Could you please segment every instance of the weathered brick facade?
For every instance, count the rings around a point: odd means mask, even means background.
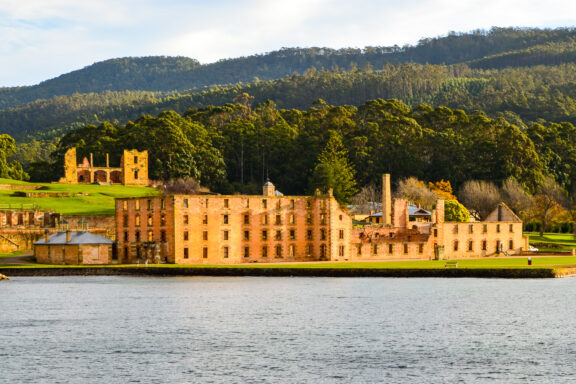
[[[90,159],[84,158],[82,163],[78,164],[77,159],[76,148],[71,148],[65,153],[64,160],[64,176],[58,181],[61,183],[72,184],[87,183],[116,184],[140,186],[146,186],[149,184],[148,173],[148,151],[124,150],[121,162],[120,167],[109,167],[108,154],[106,157],[106,166],[95,166],[91,154]]]
[[[438,200],[430,222],[421,222],[411,221],[408,212],[408,201],[401,199],[392,200],[385,194],[390,193],[390,177],[383,177],[383,212],[392,211],[391,225],[384,224],[370,225],[352,231],[352,239],[350,260],[416,259],[430,259],[439,258],[446,259],[504,255],[517,253],[528,248],[528,238],[523,235],[523,223],[504,203],[498,205],[485,221],[465,223],[445,222],[443,200]]]
[[[146,260],[150,262],[163,261],[171,263],[191,263],[230,264],[258,262],[306,261],[329,260],[346,260],[349,253],[350,235],[352,224],[350,216],[340,208],[336,200],[330,196],[303,197],[299,196],[277,196],[268,184],[262,196],[175,195],[166,197],[116,199],[117,237],[122,262],[133,262]]]

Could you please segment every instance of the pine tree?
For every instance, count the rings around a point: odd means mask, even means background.
[[[317,162],[312,174],[310,181],[310,189],[312,193],[316,188],[325,193],[332,188],[334,196],[340,204],[347,204],[353,195],[357,193],[354,168],[350,165],[348,158],[348,153],[343,144],[341,135],[335,131],[330,131],[330,137],[325,147],[318,157]]]

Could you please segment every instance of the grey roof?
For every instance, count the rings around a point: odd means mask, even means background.
[[[416,206],[408,206],[408,212],[409,216],[431,216],[431,212],[428,211],[421,208],[419,208]]]
[[[264,185],[265,186],[273,186],[275,185],[271,183],[269,179]]]
[[[408,212],[409,216],[431,216],[431,214],[429,211],[419,208],[415,206],[408,206]],[[369,216],[371,217],[380,217],[382,216],[382,212],[377,212],[371,215]]]
[[[53,245],[76,244],[113,244],[113,241],[105,237],[100,235],[96,235],[86,231],[70,231],[71,238],[71,242],[66,242],[66,232],[57,232],[51,235],[48,242],[44,238],[34,243],[35,245],[46,244]]]

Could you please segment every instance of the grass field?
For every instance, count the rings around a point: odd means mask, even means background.
[[[574,248],[576,248],[576,239],[573,234],[546,233],[542,236],[539,235],[539,233],[527,233],[529,237],[530,244],[537,248],[542,252],[549,251],[569,251]]]
[[[40,183],[36,184],[4,179],[0,179],[0,184],[16,184],[37,185],[42,188],[37,192],[52,192],[56,193],[60,192],[69,193],[75,195],[70,197],[44,197],[36,198],[18,197],[13,195],[16,190],[0,190],[0,206],[21,207],[30,208],[34,206],[40,209],[53,210],[58,213],[74,215],[93,214],[114,214],[114,198],[129,197],[137,197],[157,195],[158,191],[152,188],[145,187],[125,186],[93,185],[82,185],[48,184]]]
[[[225,265],[195,264],[166,264],[152,265],[147,266],[141,265],[142,268],[259,268],[274,268],[331,269],[446,269],[446,261],[426,261],[418,260],[416,261],[397,261],[375,262],[340,262],[336,263],[326,262],[304,263],[264,264],[247,264]],[[478,259],[463,259],[457,260],[459,269],[501,269],[524,268],[528,269],[549,268],[576,268],[576,257],[569,256],[563,257],[538,257],[532,256],[532,266],[528,265],[526,257]],[[51,265],[34,264],[22,267],[35,268],[35,267],[58,268],[65,268],[69,267],[74,268],[82,267],[86,268],[97,267],[108,267],[112,268],[133,267],[135,265],[105,265],[103,266]],[[6,267],[2,264],[2,268]]]

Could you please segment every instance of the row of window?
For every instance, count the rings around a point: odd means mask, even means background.
[[[272,238],[273,233],[273,239],[277,241],[281,241],[283,237],[283,231],[279,230],[273,231],[265,230],[261,230],[261,240],[266,241]],[[288,240],[296,240],[296,230],[291,228],[288,232]],[[243,240],[248,242],[251,238],[251,231],[245,230],[247,231],[243,231]],[[320,229],[320,240],[327,240],[327,231],[324,229]],[[229,240],[230,231],[225,229],[222,233],[222,240]],[[306,240],[313,240],[313,232],[310,228],[306,232]],[[187,242],[190,238],[189,231],[183,231],[183,240]],[[344,239],[345,234],[344,230],[340,229],[338,234],[340,241]],[[202,231],[202,240],[207,241],[208,239],[208,231]]]
[[[287,251],[286,255],[283,245],[277,245],[272,247],[266,246],[261,246],[259,256],[262,258],[267,258],[271,256],[275,258],[292,257],[296,257],[296,246],[292,244],[287,247]],[[220,250],[220,256],[225,259],[230,257],[230,247],[224,245]],[[244,258],[248,258],[253,257],[252,252],[252,247],[246,246],[242,248]],[[309,244],[306,247],[306,257],[314,257],[314,249],[313,245]],[[323,244],[320,247],[320,257],[322,258],[326,257],[327,251],[327,246]],[[190,259],[190,252],[188,247],[183,247],[183,259]],[[208,247],[202,247],[202,258],[209,258],[209,251]],[[339,256],[344,256],[345,252],[345,246],[339,246],[338,250]]]
[[[146,209],[148,210],[152,210],[154,206],[153,201],[152,199],[148,199],[147,201],[146,199]],[[132,201],[134,201],[134,208],[135,210],[139,210],[141,209],[140,204],[140,200],[136,199]],[[128,209],[128,200],[123,200],[122,203],[122,207],[123,211],[127,211]],[[160,209],[166,209],[165,203],[165,199],[160,199]],[[137,175],[135,178],[138,179]]]
[[[381,248],[381,244],[379,244],[373,243],[371,249],[373,255],[378,255]],[[394,254],[395,244],[387,244],[387,250],[389,254]],[[360,256],[363,254],[363,244],[357,244],[357,255]],[[409,244],[403,243],[405,244],[400,244],[402,245],[402,249],[404,254],[408,254],[409,252]],[[424,251],[424,244],[418,244],[418,253],[422,254]]]
[[[473,232],[474,234],[474,224],[468,224],[468,233],[472,234]],[[488,224],[482,224],[482,233],[487,233],[488,231]],[[459,225],[455,224],[453,228],[453,233],[457,234],[458,232],[459,234]],[[514,232],[514,224],[509,224],[508,230],[510,234]],[[496,233],[500,233],[501,231],[501,224],[496,224]]]
[[[499,240],[495,240],[495,251],[497,252],[503,250],[503,243]],[[372,255],[379,255],[380,246],[379,244],[372,244]],[[481,251],[488,251],[488,244],[487,240],[481,240]],[[393,254],[395,250],[395,244],[387,244],[387,250],[389,254]],[[474,252],[474,243],[471,239],[467,244],[467,251]],[[409,244],[404,243],[402,246],[402,250],[404,254],[409,254]],[[458,240],[453,241],[453,251],[459,251],[460,244]],[[357,253],[359,256],[362,255],[363,244],[357,244]],[[418,253],[421,254],[424,252],[424,244],[418,244]],[[508,249],[514,249],[514,242],[511,238],[508,242]]]
[[[154,234],[152,230],[149,230],[145,233],[146,235],[145,241],[141,235],[141,231],[136,231],[134,232],[135,238],[135,242],[147,241],[150,242],[154,241]],[[162,230],[161,232],[160,230],[160,241],[162,242],[166,242],[167,240],[167,236],[166,231]],[[129,233],[128,231],[124,231],[123,236],[123,241],[125,242],[129,242]]]
[[[146,209],[150,210],[154,207],[153,199],[147,199],[145,203],[146,205]],[[223,208],[228,209],[230,208],[230,199],[222,199],[222,204]],[[139,198],[134,200],[134,210],[140,210],[141,208]],[[294,199],[290,199],[288,208],[294,211],[296,203]],[[327,207],[327,200],[320,200],[320,209],[325,210]],[[207,198],[202,200],[202,205],[204,208],[208,208],[210,199]],[[264,209],[268,209],[268,199],[262,199],[261,204]],[[124,211],[128,211],[128,200],[124,200],[122,203],[122,208]],[[189,199],[185,198],[183,201],[183,208],[189,208]],[[166,205],[165,199],[160,199],[160,209],[166,209],[165,203]],[[250,199],[244,199],[244,208],[250,208]],[[276,208],[281,210],[282,206],[282,200],[276,200]],[[308,200],[306,202],[306,209],[312,209],[312,201]],[[135,178],[138,179],[137,175]]]
[[[502,251],[503,245],[503,244],[500,240],[496,240],[495,243],[495,252]],[[487,240],[482,240],[481,243],[481,250],[484,251],[488,251],[488,244]],[[467,251],[473,251],[474,249],[474,242],[470,239],[467,244]],[[453,243],[453,250],[458,252],[459,248],[459,242],[460,241],[456,240]],[[514,242],[511,238],[508,242],[508,249],[514,249]]]
[[[226,225],[230,224],[230,214],[222,214],[221,219],[222,224]],[[269,215],[261,215],[261,225],[270,225],[270,219]],[[284,223],[282,215],[275,215],[274,225],[283,225]],[[251,215],[247,214],[243,214],[243,219],[242,223],[245,225],[250,225],[251,221]],[[295,215],[291,213],[288,217],[288,225],[295,225],[296,223]],[[327,218],[326,214],[320,214],[320,225],[327,225]],[[312,215],[308,214],[306,217],[306,225],[313,225]],[[187,226],[190,222],[190,218],[189,215],[183,215],[183,224]],[[209,221],[209,215],[203,215],[202,224],[207,225]]]
[[[141,217],[138,213],[134,217],[134,225],[138,227],[139,226],[141,226]],[[153,215],[149,214],[147,217],[146,221],[146,225],[150,227],[153,226]],[[166,226],[166,214],[162,213],[160,216],[160,226]],[[126,213],[123,216],[123,226],[128,228],[129,224],[129,217]]]
[[[222,201],[222,206],[225,210],[230,208],[230,199],[225,198],[223,199],[213,199],[216,201]],[[210,199],[206,198],[201,200],[201,206],[204,208],[208,208]],[[261,207],[268,210],[268,199],[261,199]],[[292,210],[296,209],[295,208],[296,202],[293,198],[289,202],[288,208]],[[327,206],[327,200],[320,200],[320,209],[325,210]],[[250,208],[250,199],[244,199],[243,208]],[[277,198],[276,203],[276,208],[281,209],[283,200]],[[183,200],[183,208],[189,208],[189,199],[185,198]],[[306,202],[306,209],[312,209],[312,201],[308,200]]]

